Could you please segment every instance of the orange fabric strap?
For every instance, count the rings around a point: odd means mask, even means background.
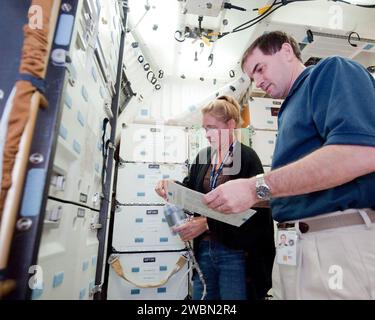
[[[32,96],[37,89],[28,81],[21,80],[16,83],[16,92],[14,97],[12,109],[9,115],[8,130],[4,150],[3,167],[3,171],[1,187],[0,206],[0,219],[7,193],[12,184],[12,172],[17,154],[19,149],[19,144],[27,122],[29,117],[29,112]],[[24,41],[23,45],[19,71],[22,74],[29,74],[39,79],[43,79],[46,72],[48,48],[49,22],[51,12],[53,4],[53,0],[33,0],[32,5],[40,6],[43,18],[43,24],[41,29],[31,29],[29,25],[24,25]],[[42,98],[42,106],[46,107],[47,105],[45,98]]]

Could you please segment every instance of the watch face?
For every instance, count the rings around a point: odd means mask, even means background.
[[[270,191],[267,187],[263,186],[258,186],[257,191],[257,196],[262,199],[268,199],[270,196]]]

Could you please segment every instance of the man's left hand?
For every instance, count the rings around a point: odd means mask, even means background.
[[[225,213],[239,213],[244,211],[252,207],[255,203],[259,202],[255,192],[255,177],[248,179],[238,179],[229,181],[219,186],[215,189],[208,193],[203,197],[203,202],[210,208],[217,211]]]

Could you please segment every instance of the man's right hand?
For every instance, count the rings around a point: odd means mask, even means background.
[[[168,180],[162,180],[158,182],[155,188],[155,192],[161,197],[165,199],[167,202],[168,198],[167,195],[168,193],[167,188]]]

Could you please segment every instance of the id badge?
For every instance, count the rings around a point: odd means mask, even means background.
[[[278,230],[277,234],[276,255],[277,263],[279,264],[295,266],[297,265],[297,241],[298,237],[296,231]]]

